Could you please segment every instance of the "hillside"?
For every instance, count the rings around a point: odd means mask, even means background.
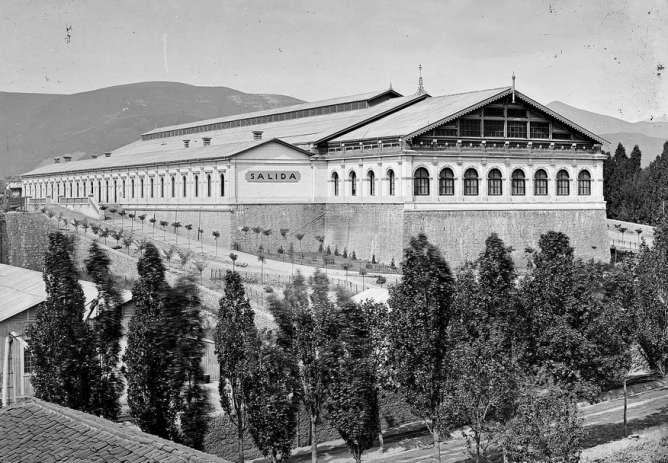
[[[48,158],[69,153],[99,153],[112,150],[139,139],[141,133],[159,127],[296,104],[303,101],[288,96],[278,95],[250,94],[224,87],[198,87],[174,82],[147,82],[112,87],[70,95],[29,94],[0,92],[0,176],[17,175],[36,167]]]
[[[638,144],[643,154],[642,161],[642,167],[646,166],[662,152],[663,145],[668,139],[668,122],[659,117],[651,121],[643,121],[632,123],[616,118],[580,109],[555,100],[547,105],[551,109],[561,114],[572,121],[599,135],[610,142],[604,149],[614,151],[618,143],[622,142],[629,154],[634,145]]]

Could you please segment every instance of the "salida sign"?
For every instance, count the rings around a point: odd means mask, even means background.
[[[251,182],[298,182],[301,177],[300,173],[297,171],[247,171],[245,175],[246,181]]]

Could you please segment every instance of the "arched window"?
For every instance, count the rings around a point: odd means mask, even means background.
[[[109,192],[109,181],[107,180],[105,180],[105,196],[106,202],[110,202],[110,197],[111,199]]]
[[[183,176],[182,179],[182,188],[183,192],[182,197],[185,198],[187,197],[187,185],[186,176]]]
[[[199,197],[199,179],[198,175],[195,175],[194,180],[194,195],[195,197]]]
[[[223,197],[225,196],[225,178],[224,174],[221,173],[220,176],[220,196]]]
[[[135,178],[131,179],[131,196],[134,200],[135,196],[135,183],[134,179]]]
[[[332,179],[334,191],[334,195],[337,196],[339,195],[339,177],[337,172],[333,172],[332,175]]]
[[[171,197],[174,198],[175,196],[175,177],[173,176],[171,176]]]
[[[449,168],[445,168],[440,171],[439,177],[439,195],[454,195],[454,175],[453,171]]]
[[[163,198],[165,197],[164,186],[164,177],[161,176],[160,179],[160,197]]]
[[[351,196],[356,196],[356,173],[353,171],[351,171],[349,176],[351,184]]]
[[[154,179],[152,176],[150,179],[150,198],[154,198]]]
[[[548,194],[548,182],[547,178],[548,178],[546,171],[540,168],[534,175],[534,196],[544,196]]]
[[[143,198],[144,198],[144,180],[143,176],[140,180],[140,197]]]
[[[414,196],[427,196],[430,194],[429,189],[429,174],[427,169],[421,167],[416,170],[414,176]]]
[[[492,169],[488,174],[488,195],[493,196],[497,196],[502,195],[502,176],[501,172],[497,169]]]
[[[93,181],[90,181],[90,192],[89,194],[90,196],[94,196],[94,185]]]
[[[478,196],[478,174],[476,170],[472,168],[467,169],[464,175],[464,195],[471,196]]]
[[[114,203],[118,202],[117,201],[117,180],[114,180],[113,183],[114,199]]]
[[[79,197],[80,197],[80,184],[77,180],[76,185],[76,196]]]
[[[74,195],[74,193],[73,182],[69,182],[70,191],[69,194],[70,192],[70,197],[73,197]]]
[[[563,196],[567,196],[570,194],[569,185],[570,187],[569,175],[566,170],[560,170],[557,175],[557,195]]]
[[[393,170],[389,170],[388,172],[389,196],[394,196],[396,191],[395,186],[395,174]]]
[[[122,198],[126,198],[126,181],[124,178],[122,181]]]
[[[209,174],[207,174],[207,197],[211,197],[212,193],[211,184],[211,175]]]
[[[373,171],[369,171],[367,175],[369,186],[369,196],[374,196],[375,194],[375,175]]]
[[[101,203],[102,201],[102,186],[101,181],[98,181],[98,202]]]
[[[512,195],[517,196],[521,196],[525,195],[525,174],[521,169],[517,169],[512,172],[511,191]]]
[[[591,176],[589,172],[583,169],[578,175],[578,195],[591,195]]]

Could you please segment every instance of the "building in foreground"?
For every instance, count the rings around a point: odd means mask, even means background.
[[[143,134],[140,140],[96,158],[74,162],[65,158],[22,175],[25,194],[38,204],[48,202],[112,205],[172,223],[190,224],[203,230],[204,239],[213,241],[212,230],[220,232],[219,246],[249,249],[258,239],[244,227],[273,230],[264,244],[274,249],[286,244],[278,230],[288,228],[288,241],[303,233],[303,249],[317,249],[316,235],[325,236],[325,244],[355,252],[359,258],[399,262],[405,243],[421,230],[446,253],[446,258],[455,265],[476,257],[490,233],[495,232],[515,249],[515,258],[521,260],[527,247],[536,247],[540,234],[552,229],[569,234],[579,256],[608,259],[603,190],[603,139],[516,90],[514,86],[434,97],[419,91],[416,95],[403,96],[391,89],[335,99],[161,128]]]

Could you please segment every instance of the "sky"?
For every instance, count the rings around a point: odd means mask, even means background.
[[[281,94],[311,101],[383,89],[390,87],[406,95],[416,92],[420,64],[426,91],[435,96],[511,85],[514,71],[517,89],[543,104],[558,100],[577,107],[631,121],[668,115],[668,0],[310,0],[78,0],[0,0],[0,91],[68,94],[142,81],[173,81],[202,86],[223,86],[250,93]]]

